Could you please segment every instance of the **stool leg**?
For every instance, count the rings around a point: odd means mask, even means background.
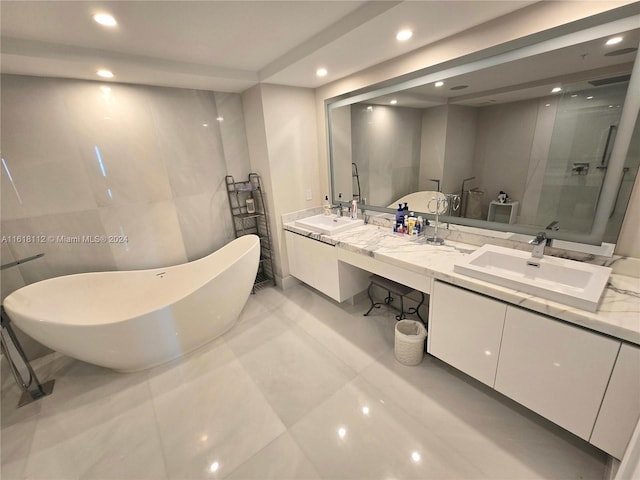
[[[369,314],[373,309],[374,308],[378,307],[379,309],[379,305],[375,303],[372,297],[371,293],[371,289],[373,285],[373,283],[371,283],[368,288],[367,291],[368,296],[371,302],[371,306],[368,311],[364,314],[364,316],[368,316]]]
[[[417,306],[415,310],[416,310],[416,314],[421,321],[425,326],[426,328],[426,323],[420,314],[419,309],[423,304],[424,302],[424,293],[422,292],[420,292],[421,296],[421,300],[419,304]]]
[[[406,316],[404,310],[403,301],[403,297],[404,296],[400,295],[400,314],[396,316],[396,320],[402,320],[406,318]]]
[[[388,291],[388,295],[387,296],[384,300],[384,303],[388,305],[393,301],[393,296],[392,298],[391,293],[392,292]]]

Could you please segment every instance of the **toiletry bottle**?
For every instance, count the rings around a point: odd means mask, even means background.
[[[408,229],[407,233],[412,236],[417,234],[416,230],[415,229],[417,219],[415,216],[414,212],[410,212],[410,214],[408,220]]]
[[[396,224],[403,224],[404,222],[404,212],[401,204],[400,203],[396,212],[396,216],[395,218]]]
[[[324,206],[323,207],[323,211],[324,215],[328,216],[331,215],[331,207],[329,202],[328,195],[326,195],[325,198]]]
[[[419,235],[422,233],[423,227],[423,217],[419,215],[416,223],[417,235]]]
[[[352,202],[351,213],[351,219],[353,220],[357,219],[357,200],[354,199]]]

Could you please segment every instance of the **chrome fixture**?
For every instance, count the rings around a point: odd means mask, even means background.
[[[336,210],[336,214],[338,217],[342,217],[343,215],[343,210],[342,193],[339,193],[338,200],[338,204]]]
[[[3,270],[12,267],[40,258],[44,256],[44,252],[36,255],[17,260],[18,261],[11,262],[0,266],[0,270]]]
[[[555,220],[550,223],[550,224],[546,226],[546,230],[559,231],[560,227],[559,226],[559,221]]]
[[[41,384],[29,362],[23,349],[11,325],[11,321],[3,306],[0,305],[0,348],[6,359],[10,370],[16,382],[23,393],[19,400],[18,407],[21,407],[52,393],[55,381],[54,379]],[[1,270],[15,266],[43,257],[44,253],[25,258],[0,266]],[[24,378],[12,355],[12,351],[16,352],[25,369],[27,370],[28,378]]]
[[[544,249],[547,242],[547,238],[545,232],[539,232],[536,237],[529,241],[529,244],[533,245],[532,258],[543,258],[544,254]]]
[[[462,182],[460,195],[462,204],[461,207],[461,211],[460,216],[462,217],[466,217],[467,201],[468,199],[465,198],[465,183],[469,181],[473,180],[477,177],[473,176],[471,177],[465,178]]]
[[[441,245],[445,242],[443,238],[438,237],[438,228],[440,211],[447,211],[449,207],[449,203],[447,197],[433,197],[428,203],[427,207],[427,211],[435,214],[434,225],[434,233],[432,237],[427,237],[426,243],[432,245]],[[431,206],[434,201],[435,203],[435,208],[436,209],[432,210]]]

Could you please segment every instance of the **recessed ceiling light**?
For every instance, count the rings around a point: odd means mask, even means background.
[[[105,69],[101,69],[96,72],[98,76],[105,78],[110,78],[114,77],[114,74],[110,71]]]
[[[578,97],[578,94],[573,94],[572,93],[571,98],[575,98]]]
[[[413,33],[412,31],[408,29],[404,29],[404,30],[399,31],[396,36],[397,41],[404,41],[408,40],[412,37]]]
[[[606,45],[614,45],[619,43],[622,42],[623,38],[620,36],[616,37],[613,37],[608,40],[607,39]]]
[[[389,102],[391,105],[395,105],[399,102],[395,99],[394,99]]]
[[[371,106],[369,106],[365,109],[368,111],[373,111],[373,107]]]
[[[588,100],[593,99],[593,96],[587,96],[586,99]]]
[[[317,76],[322,77],[326,76],[328,73],[328,72],[326,68],[319,68],[318,70],[317,68],[316,74]]]
[[[551,93],[558,93],[562,91],[562,88],[560,87],[554,87],[551,91]]]
[[[93,16],[94,21],[104,26],[112,27],[117,25],[117,22],[113,16],[109,14],[104,13],[100,13]]]
[[[434,83],[435,87],[440,87],[444,85],[444,82],[443,81],[439,81]]]
[[[218,122],[222,122],[224,121],[224,117],[221,115],[219,116],[217,116],[216,119]]]

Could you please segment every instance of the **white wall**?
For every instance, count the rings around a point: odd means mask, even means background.
[[[476,178],[473,184],[485,192],[483,199],[483,215],[485,219],[489,201],[496,199],[500,191],[506,191],[512,200],[522,201],[524,194],[530,156],[536,124],[538,105],[538,100],[522,101],[480,108],[478,114],[475,160],[473,174]]]
[[[448,107],[444,105],[422,110],[422,124],[419,181],[419,190],[424,191],[435,191],[437,188],[437,184],[429,179],[436,179],[442,182],[444,174],[444,168],[447,125],[447,117]]]
[[[255,172],[262,175],[265,181],[274,248],[274,268],[281,281],[289,275],[282,223],[280,218],[282,214],[322,204],[319,165],[317,154],[318,150],[315,120],[315,98],[312,90],[308,89],[261,84],[243,93],[242,97],[244,114],[247,124],[247,134],[252,167]],[[312,200],[306,200],[306,190],[311,192]]]
[[[351,106],[347,106],[334,109],[331,114],[332,130],[332,140],[334,180],[334,188],[335,192],[342,192],[345,200],[351,200],[357,192],[357,186],[352,176],[353,171],[352,164],[354,161],[352,154],[352,129]],[[360,178],[360,195],[362,196],[367,179],[368,173]],[[362,159],[358,165],[359,168],[358,173],[367,172],[368,168],[363,168],[364,166]],[[323,200],[325,195],[330,195],[328,190],[322,194]],[[329,200],[331,204],[332,199],[330,196]]]
[[[475,151],[478,112],[476,108],[457,105],[448,105],[445,155],[445,167],[441,190],[446,193],[454,193],[460,191],[463,179],[472,176]]]
[[[250,164],[239,95],[192,90],[117,84],[87,81],[38,77],[3,75],[1,106],[2,124],[1,229],[6,241],[2,246],[2,263],[43,253],[45,257],[2,272],[1,299],[23,285],[55,276],[92,271],[141,269],[179,264],[205,256],[232,240],[233,232],[224,179],[228,169],[239,176],[248,176]],[[58,237],[121,236],[127,239],[123,243],[89,242],[66,243]],[[25,237],[44,238],[45,242],[19,241]],[[222,122],[215,120],[220,114],[225,118]]]
[[[368,203],[375,205],[388,205],[408,193],[416,191],[418,187],[418,176],[420,161],[421,111],[416,109],[375,105],[365,105],[359,104],[351,107],[351,128],[353,143],[352,159],[359,167],[361,172],[367,172],[361,178],[361,186]]]
[[[440,179],[440,190],[445,193],[454,193],[459,191],[463,179],[471,176],[475,150],[477,114],[477,108],[455,105],[443,105],[422,110],[422,125],[419,182],[419,190],[436,190],[437,184],[429,179]]]

